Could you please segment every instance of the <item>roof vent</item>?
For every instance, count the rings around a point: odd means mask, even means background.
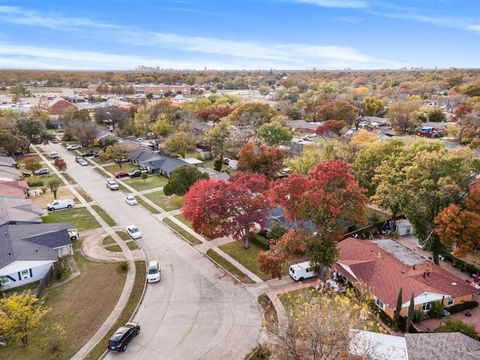
[[[451,285],[456,286],[458,284],[456,282],[452,282]]]
[[[38,253],[39,251],[38,247],[35,251]]]

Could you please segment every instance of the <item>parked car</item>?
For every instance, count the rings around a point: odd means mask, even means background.
[[[67,150],[78,150],[78,149],[82,148],[82,146],[78,144],[71,144],[66,147]]]
[[[58,157],[58,153],[56,151],[52,151],[50,154],[51,159],[57,159]]]
[[[112,180],[108,180],[106,183],[106,185],[109,189],[113,191],[118,190],[119,190],[119,186],[118,186],[117,182],[116,182]]]
[[[143,142],[144,140],[145,139],[138,137],[140,138],[136,138],[136,141],[139,142]]]
[[[71,240],[73,241],[78,239],[79,237],[78,230],[76,229],[67,229],[69,235]]]
[[[48,204],[47,207],[48,210],[51,211],[68,208],[72,208],[74,205],[74,203],[72,199],[57,199]]]
[[[31,175],[32,174],[27,172],[23,172],[21,173],[23,177],[30,177]]]
[[[58,138],[54,137],[51,139],[52,144],[53,143],[56,144],[60,142]]]
[[[124,178],[129,176],[129,173],[125,171],[120,171],[122,172],[118,172],[114,174],[115,178]]]
[[[128,204],[132,206],[137,205],[138,203],[134,196],[130,195],[129,194],[126,198],[127,205]]]
[[[34,175],[48,175],[49,173],[49,169],[47,168],[44,168],[34,171]]]
[[[140,333],[140,325],[136,322],[128,322],[123,326],[117,329],[110,339],[108,345],[108,350],[113,351],[122,352],[126,351],[128,345],[131,340]]]
[[[80,156],[76,156],[75,159],[75,161],[79,164],[83,166],[88,166],[88,162],[82,157]]]
[[[98,153],[93,151],[89,151],[91,152],[86,152],[81,155],[83,157],[98,157]]]
[[[151,260],[148,265],[147,282],[150,283],[155,282],[159,282],[161,279],[161,273],[158,261],[154,260]]]
[[[306,261],[301,263],[294,264],[289,267],[289,274],[292,278],[293,280],[297,281],[301,281],[306,279],[311,278],[316,276],[316,273],[315,273],[310,265],[310,262]]]
[[[141,238],[142,236],[142,234],[140,230],[134,225],[131,225],[127,226],[127,232],[130,237],[135,240]]]
[[[130,178],[136,178],[141,176],[142,175],[142,171],[140,170],[133,170],[135,171],[131,172],[128,174]]]

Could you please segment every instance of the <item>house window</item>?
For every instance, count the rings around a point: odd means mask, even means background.
[[[21,273],[21,279],[27,279],[31,277],[30,275],[30,271],[28,269],[26,270],[22,270]]]
[[[375,300],[375,304],[383,310],[384,308],[384,304],[380,299],[376,298]]]
[[[448,297],[447,302],[447,306],[449,306],[454,304],[454,298],[452,297]]]
[[[0,279],[0,285],[3,286],[8,285],[10,282],[10,278],[9,280],[8,276],[1,276]]]
[[[427,302],[422,304],[422,309],[423,311],[427,311],[430,310],[431,306],[431,302]]]

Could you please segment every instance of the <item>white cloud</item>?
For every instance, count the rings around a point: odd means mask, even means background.
[[[70,30],[87,27],[104,28],[109,28],[113,29],[119,27],[111,24],[103,23],[83,18],[74,18],[66,16],[62,14],[58,14],[55,16],[46,16],[35,11],[34,11],[12,6],[0,6],[0,21],[21,25],[38,26],[58,30]]]
[[[370,6],[369,1],[359,0],[295,0],[296,3],[299,3],[315,5],[320,7],[335,8],[365,8]]]
[[[470,24],[472,25],[468,25],[468,29],[472,31],[479,32],[480,32],[480,24]]]

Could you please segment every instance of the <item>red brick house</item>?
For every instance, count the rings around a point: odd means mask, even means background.
[[[399,292],[401,287],[403,295],[401,315],[406,316],[412,294],[414,295],[415,309],[426,311],[430,309],[432,303],[436,301],[442,301],[445,307],[475,299],[473,295],[479,291],[471,285],[397,242],[393,240],[361,240],[353,238],[348,238],[338,243],[339,256],[334,268],[340,275],[355,287],[367,292],[375,302],[389,317],[393,318]]]

